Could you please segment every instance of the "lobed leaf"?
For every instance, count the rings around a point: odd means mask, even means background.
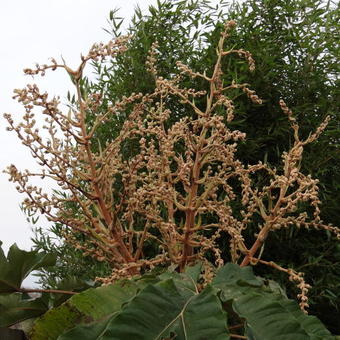
[[[27,251],[19,249],[15,243],[10,248],[6,259],[2,249],[1,248],[2,243],[0,240],[0,293],[9,293],[18,291],[20,289],[22,282],[32,271],[48,266],[54,265],[56,261],[56,255],[50,254],[40,253],[36,251]]]
[[[304,339],[319,340],[333,339],[330,333],[316,317],[307,315],[302,312],[296,302],[288,299],[278,287],[274,283],[265,284],[265,281],[258,278],[253,274],[251,267],[240,267],[234,264],[228,264],[220,269],[213,281],[213,285],[221,289],[221,300],[225,302],[231,301],[233,309],[237,313],[239,317],[244,318],[246,323],[246,333],[253,339],[269,340],[274,339],[292,339],[300,340]]]
[[[281,296],[266,293],[260,294],[249,291],[249,294],[241,295],[233,300],[233,307],[235,311],[240,317],[245,318],[248,326],[252,331],[256,339],[267,340],[275,339],[280,340],[290,339],[303,340],[307,339],[314,340],[322,340],[333,339],[330,333],[316,317],[307,315],[302,312],[295,301],[286,299]]]

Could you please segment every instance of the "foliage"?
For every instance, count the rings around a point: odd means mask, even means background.
[[[3,251],[1,247],[2,243],[0,240],[0,293],[10,293],[20,291],[20,288],[23,281],[31,272],[45,266],[50,266],[55,264],[56,257],[51,254],[37,253],[39,252],[33,251],[27,252],[18,248],[16,244],[12,245],[9,250],[8,254],[6,259]]]
[[[34,271],[43,268],[55,265],[56,255],[33,251],[26,251],[19,249],[15,243],[10,248],[6,258],[0,246],[0,327],[7,327],[27,319],[39,316],[44,313],[53,306],[57,306],[66,300],[73,292],[60,290],[56,291],[50,290],[28,289],[22,287],[22,283],[25,278]],[[33,298],[29,293],[38,293],[42,294]],[[71,282],[72,289],[77,290],[74,282]],[[60,289],[65,288],[65,282],[64,285],[60,285]]]
[[[91,288],[82,293],[75,295],[58,307],[49,311],[36,321],[31,332],[32,339],[55,339],[67,329],[74,327],[80,323],[88,323],[95,320],[100,320],[110,315],[117,314],[121,309],[122,305],[135,296],[137,292],[138,286],[132,282],[124,282],[124,284],[110,285],[103,286],[95,289]]]
[[[61,289],[67,282],[72,283],[71,285],[67,284],[71,287],[80,289],[97,284],[93,281],[97,276],[104,277],[109,275],[111,271],[109,265],[104,262],[100,262],[93,258],[88,256],[84,256],[82,251],[71,247],[66,243],[52,235],[64,235],[65,231],[62,230],[62,226],[56,224],[50,228],[50,233],[48,233],[40,227],[34,228],[35,234],[32,239],[34,243],[33,249],[56,255],[57,261],[55,265],[40,269],[39,273],[34,275],[38,276],[37,283],[42,285],[42,287],[47,289],[50,288]],[[81,235],[78,236],[81,240]]]
[[[21,323],[26,320],[35,318],[47,312],[50,308],[57,307],[78,292],[85,290],[94,285],[94,283],[83,281],[79,278],[72,277],[64,278],[55,284],[54,289],[38,289],[26,288],[22,286],[24,279],[26,278],[37,270],[46,270],[50,267],[55,265],[57,257],[56,254],[33,251],[26,251],[19,249],[15,243],[10,248],[6,258],[0,246],[0,327],[7,327]],[[31,327],[28,323],[27,327]]]
[[[0,323],[1,327],[7,327],[21,322],[25,320],[37,317],[45,313],[48,309],[48,303],[47,299],[38,298],[32,299],[31,298],[22,296],[23,294],[13,293],[11,294],[0,294],[0,312],[1,310]]]
[[[32,340],[45,339],[47,335],[51,339],[131,339],[230,339],[245,334],[252,339],[287,339],[287,335],[293,339],[334,339],[317,318],[305,315],[294,301],[288,299],[276,284],[255,276],[250,267],[241,268],[237,265],[229,263],[219,270],[211,284],[202,287],[201,264],[187,268],[185,273],[167,271],[159,275],[149,274],[130,282],[122,281],[110,285],[88,290],[70,299],[61,306],[51,310],[35,322],[31,334]],[[104,308],[102,302],[105,298]],[[77,315],[76,319],[71,315]]]
[[[300,310],[295,302],[287,299],[282,289],[274,282],[254,276],[250,267],[242,267],[229,263],[217,271],[211,284],[207,284],[212,273],[204,271],[201,263],[193,267],[186,267],[185,273],[178,273],[171,268],[160,273],[150,273],[132,280],[122,280],[115,283],[96,288],[92,288],[73,296],[61,305],[49,303],[47,291],[41,291],[42,297],[21,299],[17,293],[9,295],[5,293],[0,294],[0,326],[8,326],[32,318],[37,318],[30,327],[29,333],[30,339],[87,339],[125,338],[134,339],[160,339],[170,335],[179,339],[227,339],[244,334],[254,339],[269,339],[292,336],[296,339],[332,339],[331,335],[315,317],[307,316]],[[40,318],[36,317],[44,313]]]

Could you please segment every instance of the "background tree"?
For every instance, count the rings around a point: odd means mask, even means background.
[[[245,163],[253,164],[255,160],[261,159],[272,166],[279,166],[281,152],[288,149],[293,139],[287,137],[290,133],[288,124],[284,121],[278,107],[278,100],[284,97],[302,125],[302,133],[306,136],[327,115],[332,115],[332,120],[327,131],[311,149],[306,151],[306,157],[301,165],[303,170],[320,180],[320,193],[323,203],[323,218],[326,222],[335,223],[340,219],[336,204],[340,199],[339,180],[339,118],[336,107],[339,96],[336,73],[338,49],[336,26],[340,10],[333,3],[320,1],[247,1],[242,4],[235,3],[229,8],[224,0],[220,2],[222,9],[211,7],[208,1],[160,1],[156,7],[150,7],[149,15],[144,15],[137,9],[129,31],[132,35],[127,52],[116,59],[114,63],[103,66],[97,63],[93,65],[98,79],[93,82],[83,82],[83,96],[99,91],[105,95],[102,110],[123,96],[135,92],[151,92],[155,86],[151,76],[147,76],[145,64],[147,53],[154,41],[158,42],[159,61],[158,68],[161,75],[166,76],[173,74],[176,68],[175,60],[180,60],[194,69],[202,69],[202,64],[208,72],[212,68],[216,58],[215,49],[224,18],[236,18],[238,23],[237,33],[233,34],[229,45],[250,51],[257,63],[254,74],[244,72],[246,65],[237,58],[231,59],[224,65],[226,82],[234,79],[240,82],[249,82],[264,101],[260,107],[250,104],[241,90],[235,90],[234,98],[237,117],[233,126],[247,133],[247,142],[238,150],[238,157]],[[270,235],[270,248],[266,250],[269,258],[280,259],[281,264],[298,269],[303,268],[306,272],[306,279],[313,283],[311,311],[336,330],[336,321],[339,315],[338,278],[340,251],[334,242],[329,242],[331,236],[325,233],[322,239],[312,231],[296,231],[290,232],[284,231]],[[108,126],[102,127],[97,134],[98,141],[103,144],[117,135],[126,117],[122,115]],[[110,15],[112,36],[119,36],[121,23],[114,10]],[[174,121],[186,115],[186,111],[174,107],[173,111],[179,112]],[[133,153],[134,143],[126,145],[126,153]],[[297,232],[304,242],[296,241]],[[293,288],[288,288],[288,293],[294,295]],[[197,80],[197,87],[205,87]],[[36,239],[39,248],[39,235]],[[63,237],[58,230],[57,236]]]

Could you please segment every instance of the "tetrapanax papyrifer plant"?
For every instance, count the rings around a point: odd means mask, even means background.
[[[179,73],[170,79],[165,79],[157,74],[157,42],[154,43],[147,59],[147,66],[155,82],[155,91],[147,94],[134,93],[117,101],[103,114],[95,114],[103,96],[99,93],[84,95],[81,90],[83,70],[88,60],[103,61],[125,52],[127,38],[121,37],[106,45],[94,45],[87,56],[83,57],[78,69],[74,70],[53,60],[52,64],[24,70],[29,75],[44,74],[47,69],[63,68],[70,74],[76,89],[77,101],[67,114],[60,109],[58,98],[49,99],[47,93],[41,93],[36,85],[30,85],[22,90],[15,90],[15,98],[24,105],[26,112],[21,123],[15,124],[11,116],[6,114],[10,130],[14,130],[24,145],[28,147],[42,168],[41,172],[20,171],[12,164],[6,171],[19,190],[27,196],[23,204],[26,209],[45,214],[49,220],[68,226],[72,231],[66,235],[68,241],[100,260],[108,262],[113,270],[111,278],[102,278],[103,282],[136,275],[142,270],[161,264],[174,264],[181,272],[189,264],[212,256],[218,268],[225,264],[216,241],[222,236],[228,238],[233,261],[243,266],[262,263],[287,272],[291,280],[299,282],[301,309],[308,307],[306,295],[309,287],[304,281],[302,274],[261,259],[264,243],[269,233],[282,228],[297,227],[324,229],[335,233],[340,238],[340,229],[323,223],[320,216],[317,181],[301,173],[300,167],[304,146],[316,140],[328,124],[329,117],[307,139],[299,139],[299,124],[283,100],[278,103],[288,118],[294,132],[294,145],[282,155],[283,170],[276,170],[261,162],[245,165],[236,158],[237,145],[247,137],[240,131],[231,129],[229,124],[234,118],[234,104],[228,93],[241,89],[257,106],[263,103],[247,83],[223,83],[222,59],[233,53],[247,60],[250,71],[254,70],[255,63],[250,53],[241,49],[225,50],[225,41],[236,22],[228,21],[221,35],[216,51],[216,62],[211,75],[203,71],[195,71],[178,61]],[[92,147],[96,129],[114,116],[123,114],[128,108],[130,112],[117,137],[105,145]],[[31,176],[48,177],[56,181],[64,194],[46,194],[39,187],[28,184]],[[166,106],[170,98],[177,101],[191,114],[173,123],[169,118],[175,114]],[[181,87],[181,78],[188,77],[201,79],[208,84],[208,91]],[[40,106],[47,122],[43,127],[50,134],[46,140],[39,131],[33,110]],[[243,233],[254,222],[259,227],[252,244],[246,244]],[[157,251],[153,257],[143,255],[150,241],[157,245]],[[86,234],[86,243],[79,243],[72,232]],[[96,116],[95,122],[88,126],[86,120],[88,114]],[[255,179],[259,172],[266,183],[259,185]],[[299,206],[310,203],[304,213],[296,212]],[[214,223],[205,223],[208,217],[214,216]],[[234,204],[238,199],[242,207]],[[195,103],[200,98],[200,106]]]

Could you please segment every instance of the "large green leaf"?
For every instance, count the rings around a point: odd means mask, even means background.
[[[316,317],[307,315],[302,312],[296,302],[291,300],[285,299],[276,295],[267,293],[261,294],[255,293],[250,291],[249,294],[243,294],[233,300],[233,308],[238,315],[246,319],[248,327],[252,329],[255,339],[268,340],[276,339],[281,340],[291,339],[298,340],[322,340],[333,339],[330,333]]]
[[[277,286],[273,284],[265,284],[265,281],[258,278],[253,274],[251,267],[246,267],[242,268],[234,264],[228,264],[220,269],[213,281],[213,285],[221,289],[221,298],[223,302],[232,301],[232,306],[234,310],[238,315],[246,320],[248,333],[252,334],[253,339],[259,340],[286,339],[303,340],[307,339],[316,340],[323,340],[332,339],[331,334],[317,318],[304,314],[295,301],[287,299]]]
[[[226,315],[217,296],[217,290],[209,286],[200,293],[187,289],[182,285],[178,286],[172,278],[146,287],[116,316],[112,316],[108,322],[102,322],[100,325],[96,325],[96,334],[92,331],[95,329],[88,326],[82,327],[77,327],[59,338],[59,340],[66,340],[77,339],[92,340],[97,339],[104,340],[108,339],[115,340],[127,339],[131,340],[170,339],[175,338],[178,340],[208,340],[212,339],[219,340],[225,340],[229,339],[226,319]],[[91,331],[90,335],[86,332],[87,330]]]
[[[0,294],[0,327],[8,327],[12,325],[27,319],[31,318],[36,317],[44,313],[48,310],[47,299],[43,297],[35,299],[23,299],[23,294],[19,293],[14,293],[10,294]]]
[[[0,240],[0,293],[9,293],[14,292],[19,290],[21,286],[23,280],[33,271],[46,266],[54,265],[56,261],[56,256],[51,254],[40,253],[36,251],[25,251],[18,248],[16,244],[13,244],[10,248],[8,254],[6,258],[1,247],[2,243]]]
[[[79,294],[75,295],[58,307],[50,310],[40,318],[36,320],[31,332],[31,340],[53,339],[57,339],[64,331],[73,327],[81,323],[87,323],[104,318],[121,310],[122,304],[127,302],[135,295],[141,284],[137,284],[133,282],[124,281],[111,285],[103,286],[95,289],[91,288]]]
[[[149,284],[122,308],[121,312],[111,314],[104,320],[90,324],[77,326],[60,336],[57,340],[84,339],[164,339],[170,339],[173,334],[178,339],[229,339],[226,320],[226,315],[217,296],[218,291],[211,287],[206,288],[200,295],[197,284],[201,270],[201,263],[193,267],[188,267],[185,273],[180,274],[173,271],[160,274],[157,278],[146,276],[144,282]]]

